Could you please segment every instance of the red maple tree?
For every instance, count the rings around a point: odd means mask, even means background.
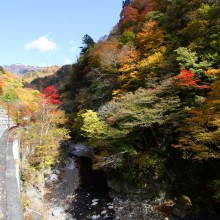
[[[180,72],[180,74],[174,77],[174,78],[178,80],[176,83],[176,85],[190,87],[195,87],[201,89],[206,89],[210,87],[207,85],[198,85],[199,82],[201,82],[201,79],[195,79],[195,75],[192,71],[184,69],[183,68]]]
[[[49,101],[47,102],[55,105],[60,105],[62,104],[60,95],[58,93],[58,89],[54,86],[49,86],[44,90],[45,98]]]

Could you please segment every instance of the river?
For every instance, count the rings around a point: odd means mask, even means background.
[[[66,164],[63,168],[59,167],[54,171],[54,177],[58,176],[58,181],[48,188],[47,198],[48,202],[49,209],[48,213],[47,220],[65,219],[86,220],[104,219],[109,220],[114,219],[114,207],[112,203],[112,200],[109,196],[109,189],[107,185],[107,181],[101,173],[92,170],[92,163],[90,155],[87,148],[82,145],[83,144],[74,145],[74,150],[72,149],[69,150],[69,156],[66,160]]]
[[[113,193],[107,185],[107,181],[102,173],[92,170],[91,154],[89,149],[82,144],[73,144],[69,142],[68,158],[66,160],[65,166],[56,168],[53,172],[56,180],[54,184],[49,188],[49,192],[47,197],[48,203],[48,213],[47,220],[123,220],[178,220],[168,215],[169,218],[157,211],[154,205],[149,200],[137,199],[133,200],[125,195],[120,195],[116,193]]]

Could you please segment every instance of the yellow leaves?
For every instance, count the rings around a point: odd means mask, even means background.
[[[121,73],[126,72],[127,72],[131,71],[136,68],[136,65],[134,64],[124,64],[120,69],[119,67],[119,72],[123,72]]]
[[[66,124],[64,123],[68,120],[67,119],[63,111],[61,110],[55,110],[53,116],[53,117],[51,121],[57,124],[61,125]]]
[[[81,115],[83,119],[83,126],[81,127],[81,131],[84,132],[85,136],[92,138],[101,138],[102,134],[106,132],[107,130],[107,125],[99,119],[97,113],[91,110],[87,110],[86,112]]]
[[[142,60],[138,63],[138,67],[140,68],[144,68],[151,65],[160,64],[158,63],[162,62],[163,58],[163,53],[161,52],[155,52],[155,53]],[[164,48],[163,50],[165,50]]]
[[[120,82],[127,81],[133,79],[138,78],[138,71],[131,71],[133,72],[128,72],[128,74],[123,74],[118,77],[118,79]]]
[[[204,73],[208,76],[210,76],[216,78],[214,79],[220,78],[220,69],[211,69],[209,70],[208,70]]]
[[[134,72],[130,72],[130,77],[133,78],[138,78],[138,71],[132,71]]]
[[[44,145],[42,146],[36,146],[36,152],[35,157],[37,156],[41,158],[43,160],[43,164],[38,162],[39,163],[38,167],[41,168],[43,168],[40,166],[44,165],[45,167],[49,167],[55,163],[59,154],[59,152],[58,148],[55,147],[51,145]],[[35,159],[37,159],[36,157]],[[36,161],[37,163],[37,160]]]
[[[124,91],[121,89],[116,89],[118,90],[113,90],[112,95],[113,99],[116,100],[120,100],[122,95],[123,95]]]
[[[28,88],[18,88],[16,89],[15,90],[16,94],[19,100],[33,111],[36,111],[38,107],[38,103],[37,105],[39,91]]]
[[[207,144],[217,143],[219,142],[219,138],[216,138],[220,135],[216,135],[216,132],[206,132],[204,133],[200,133],[198,136],[199,139],[202,143]],[[218,131],[217,133],[219,133]]]

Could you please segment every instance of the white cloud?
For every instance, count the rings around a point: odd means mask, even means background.
[[[50,41],[47,37],[43,36],[38,39],[32,42],[25,44],[25,49],[27,50],[31,50],[35,49],[41,51],[41,52],[45,52],[52,51],[57,49],[57,44],[51,40]]]

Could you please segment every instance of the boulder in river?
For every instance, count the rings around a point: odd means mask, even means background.
[[[58,217],[62,215],[63,209],[60,207],[55,207],[52,212],[52,215],[56,217]]]
[[[59,180],[57,174],[52,174],[50,178],[52,182],[58,182]]]
[[[93,220],[97,220],[100,219],[100,215],[94,215],[90,218]]]
[[[70,141],[68,142],[69,148],[69,154],[74,156],[83,157],[91,158],[91,148],[86,146],[81,143],[79,143],[75,144]]]

